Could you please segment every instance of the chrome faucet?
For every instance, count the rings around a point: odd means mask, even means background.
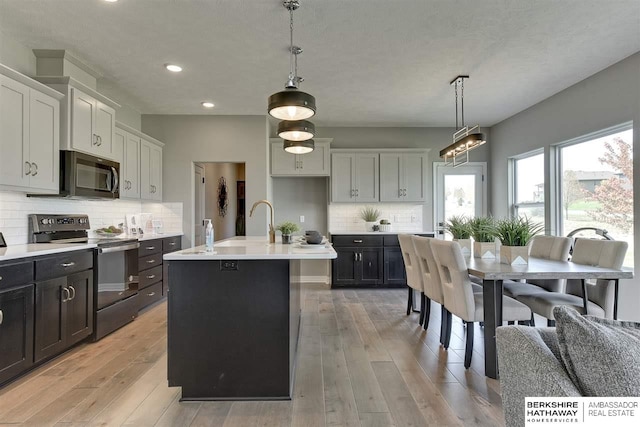
[[[275,243],[275,239],[274,218],[274,209],[272,204],[267,200],[262,199],[254,203],[250,211],[249,217],[251,217],[256,207],[260,204],[265,204],[269,206],[270,210],[270,214],[269,235],[269,243]]]

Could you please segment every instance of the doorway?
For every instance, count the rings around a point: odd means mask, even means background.
[[[203,245],[206,225],[206,219],[211,219],[214,229],[214,240],[218,241],[236,236],[242,236],[245,232],[245,163],[217,162],[196,162],[194,166],[194,179],[195,183],[194,192],[194,241],[196,246]]]
[[[446,166],[442,163],[434,163],[434,183],[435,187],[434,214],[434,228],[438,238],[444,239],[444,224],[451,216],[462,215],[469,217],[483,216],[487,214],[486,163],[478,162],[456,167]]]

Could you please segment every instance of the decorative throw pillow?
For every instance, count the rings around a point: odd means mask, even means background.
[[[584,396],[640,396],[640,323],[624,321],[617,321],[589,316],[583,316],[571,308],[561,306],[554,309],[558,339],[563,362],[572,380]]]

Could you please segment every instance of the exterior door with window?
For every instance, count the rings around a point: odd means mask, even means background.
[[[434,214],[434,228],[437,238],[445,239],[444,224],[451,216],[462,215],[471,217],[487,215],[486,162],[476,162],[457,167],[446,166],[442,163],[434,163],[434,183],[435,187]]]

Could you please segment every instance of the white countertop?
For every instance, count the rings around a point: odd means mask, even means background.
[[[206,252],[205,245],[165,254],[162,259],[171,261],[192,260],[200,260],[204,261],[211,260],[265,260],[288,259],[310,260],[317,259],[337,259],[337,254],[330,244],[309,249],[305,249],[298,243],[282,245],[280,236],[276,236],[276,243],[269,245],[267,236],[248,236],[246,237],[236,237],[215,242],[213,252]]]
[[[333,235],[386,235],[409,234],[427,234],[434,233],[434,231],[419,230],[409,231],[391,231],[387,232],[377,231],[367,231],[354,230],[350,231],[331,232],[328,234]]]
[[[80,243],[76,244],[70,243],[63,244],[45,243],[38,243],[34,244],[28,244],[14,245],[4,248],[0,248],[0,261],[4,261],[35,256],[49,255],[51,254],[96,248],[97,244],[92,244]]]
[[[141,237],[137,237],[139,241],[145,241],[149,240],[166,238],[171,237],[182,236],[184,232],[166,232],[168,233],[158,234],[146,234]]]

